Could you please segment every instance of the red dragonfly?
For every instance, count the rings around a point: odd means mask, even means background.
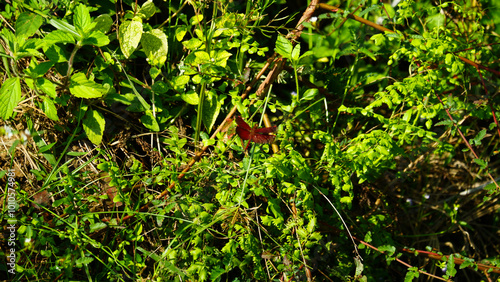
[[[240,117],[242,116],[237,116],[236,119],[237,126],[236,131],[238,135],[242,141],[242,147],[243,145],[243,140],[248,140],[247,144],[244,151],[246,151],[251,141],[260,144],[273,142],[275,135],[268,135],[276,131],[276,126],[260,128],[257,128],[257,126],[251,127]]]

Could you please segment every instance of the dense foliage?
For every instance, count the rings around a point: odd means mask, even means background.
[[[1,270],[12,280],[84,280],[269,281],[409,281],[421,279],[485,281],[500,279],[499,137],[500,30],[499,5],[496,1],[399,1],[393,5],[379,1],[307,1],[260,0],[252,1],[67,1],[17,1],[8,1],[0,11],[1,88],[0,93],[2,220],[4,226]],[[252,127],[277,126],[273,144],[241,143],[233,119],[238,114]]]

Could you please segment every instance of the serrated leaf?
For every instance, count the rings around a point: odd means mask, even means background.
[[[8,119],[14,114],[14,109],[18,104],[21,100],[22,97],[21,92],[20,77],[13,77],[5,80],[1,86],[0,91],[0,118],[4,120]]]
[[[50,61],[45,61],[47,62],[35,63],[34,66],[31,64],[29,65],[31,66],[23,71],[32,78],[34,79],[42,76],[46,74],[50,68],[54,65],[54,62]]]
[[[131,54],[135,51],[141,39],[143,31],[143,27],[141,22],[137,21],[126,21],[120,25],[119,31],[119,35],[120,47],[122,51],[126,58],[129,58]]]
[[[38,31],[40,27],[43,23],[43,18],[39,15],[28,12],[24,12],[19,15],[15,25],[15,29],[16,37],[20,40],[25,40],[30,37]]]
[[[113,24],[113,20],[109,14],[100,14],[95,20],[94,18],[95,25],[92,30],[95,31],[100,31],[105,34],[110,30]]]
[[[60,30],[55,30],[45,36],[44,40],[43,40],[46,47],[49,47],[54,44],[59,43],[70,43],[74,44],[75,43],[75,39],[72,35],[72,33],[66,31]]]
[[[481,169],[486,169],[488,165],[488,162],[485,161],[481,159],[474,159],[473,161],[481,167]]]
[[[290,59],[293,48],[293,46],[289,40],[284,37],[280,35],[279,35],[276,42],[276,49],[275,47],[276,52],[277,52],[284,57]]]
[[[100,31],[93,31],[92,33],[82,40],[82,45],[91,45],[100,47],[108,45],[110,41],[109,40],[108,36],[107,36],[103,33]]]
[[[41,90],[47,95],[52,98],[56,98],[57,95],[56,90],[55,84],[53,83],[49,80],[45,78],[41,77],[35,81],[36,86]]]
[[[105,127],[105,120],[102,114],[98,111],[90,109],[87,112],[82,124],[85,132],[90,141],[94,144],[99,145],[102,141],[102,139]]]
[[[70,82],[70,87],[69,85],[70,92],[73,96],[81,98],[98,98],[103,96],[107,91],[107,89],[101,85],[96,83],[93,81],[87,79],[83,73],[77,73],[71,77]]]
[[[42,106],[42,110],[46,115],[49,118],[55,121],[58,121],[59,119],[57,115],[57,110],[53,101],[48,97],[47,96],[43,96],[42,99],[43,99]]]
[[[141,39],[141,43],[144,51],[145,52],[149,62],[152,65],[163,65],[166,61],[168,49],[168,42],[167,37],[164,32],[158,29],[154,29],[150,31],[145,33],[144,33]]]
[[[76,29],[81,36],[84,37],[87,33],[90,30],[95,26],[95,22],[92,22],[90,15],[90,13],[88,7],[82,4],[80,4],[76,7],[74,17],[74,21],[73,23]]]

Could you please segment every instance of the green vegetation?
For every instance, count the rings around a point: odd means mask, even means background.
[[[0,269],[13,281],[173,281],[402,281],[423,280],[496,281],[500,276],[500,204],[499,200],[500,148],[500,71],[500,7],[497,1],[402,1],[393,7],[380,1],[331,1],[327,3],[275,0],[237,1],[66,1],[36,1],[11,0],[1,9],[0,174],[3,230]],[[251,143],[247,151],[237,134],[233,118],[238,114],[252,126],[277,127],[273,144]]]

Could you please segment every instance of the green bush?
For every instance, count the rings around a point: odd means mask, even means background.
[[[2,11],[0,113],[3,169],[0,173],[4,190],[2,221],[16,226],[12,249],[1,250],[6,261],[0,267],[12,280],[130,280],[181,281],[330,280],[355,281],[428,279],[490,280],[499,279],[498,199],[499,111],[498,6],[495,1],[465,2],[400,1],[397,6],[371,1],[301,5],[299,1],[180,1],[86,1],[10,1]],[[238,114],[249,123],[251,135],[262,133],[261,127],[278,126],[274,137],[239,137],[231,118]],[[16,254],[15,264],[8,264],[11,252]]]

